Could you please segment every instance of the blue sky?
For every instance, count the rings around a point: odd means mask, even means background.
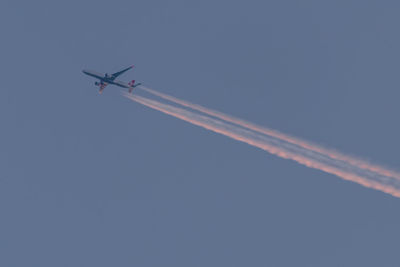
[[[132,64],[137,67],[120,78],[126,81],[135,79],[154,89],[296,136],[386,165],[399,170],[400,128],[398,121],[400,42],[398,32],[400,4],[395,1],[162,1],[6,1],[0,3],[1,61],[0,119],[3,125],[0,135],[0,265],[5,266],[245,266],[398,266],[399,215],[397,211],[400,200],[390,196],[268,154],[262,151],[149,109],[122,97],[119,89],[109,86],[100,96],[92,80],[80,71],[85,68],[111,73]]]

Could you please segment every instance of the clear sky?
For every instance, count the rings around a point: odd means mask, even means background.
[[[0,266],[399,266],[400,214],[400,199],[276,157],[258,149],[154,111],[122,97],[118,88],[110,86],[99,96],[93,79],[80,72],[85,68],[111,73],[133,64],[137,67],[120,78],[126,81],[135,79],[154,89],[396,169],[400,170],[399,81],[400,64],[399,1],[336,1],[207,1],[17,1],[5,0],[0,3],[0,71],[1,75],[0,114]]]

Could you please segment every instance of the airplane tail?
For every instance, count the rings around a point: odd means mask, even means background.
[[[135,84],[135,80],[133,80],[127,84],[130,86],[129,89],[129,93],[131,93],[135,87],[139,86],[140,85],[142,84],[140,83]]]

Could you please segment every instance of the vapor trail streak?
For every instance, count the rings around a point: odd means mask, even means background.
[[[279,132],[274,130],[259,126],[254,124],[225,114],[221,112],[206,108],[200,105],[194,104],[162,93],[143,86],[140,86],[141,89],[164,99],[206,114],[241,126],[251,130],[259,132],[279,139],[291,143],[334,159],[347,162],[360,168],[366,169],[379,174],[380,175],[389,176],[400,180],[400,173],[390,170],[356,158],[345,155],[333,150],[327,149],[322,147]]]
[[[303,165],[323,171],[337,176],[343,179],[355,182],[367,187],[382,191],[400,198],[400,182],[389,176],[375,177],[374,173],[368,173],[371,171],[350,165],[345,168],[340,167],[340,164],[333,159],[324,159],[326,162],[319,161],[318,154],[308,153],[307,149],[299,150],[296,144],[290,147],[290,144],[283,145],[272,138],[225,122],[217,119],[195,113],[194,112],[135,95],[126,94],[124,95],[132,100],[154,109],[196,125],[215,132],[246,143],[264,150],[270,153],[286,159],[291,159]]]

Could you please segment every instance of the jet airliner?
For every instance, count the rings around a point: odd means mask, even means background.
[[[94,85],[99,86],[99,93],[101,94],[106,86],[109,84],[117,85],[117,86],[125,88],[128,88],[130,93],[131,93],[134,88],[142,84],[140,83],[136,83],[135,85],[135,80],[130,81],[132,82],[126,83],[115,79],[119,76],[129,70],[133,68],[135,66],[131,66],[118,72],[114,73],[110,75],[107,73],[104,74],[89,70],[83,70],[84,75],[85,74],[93,77],[99,79],[99,81],[96,81]]]

